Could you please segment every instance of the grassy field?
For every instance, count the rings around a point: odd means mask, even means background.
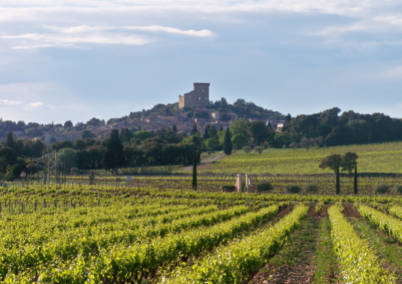
[[[260,154],[254,151],[247,154],[242,151],[238,151],[235,153],[211,164],[200,167],[199,173],[210,173],[233,174],[237,173],[260,174],[272,174],[291,175],[332,173],[330,170],[322,170],[318,168],[320,161],[327,156],[331,154],[343,154],[347,152],[354,152],[358,154],[358,171],[361,173],[393,173],[402,174],[402,142],[387,143],[343,146],[312,149],[266,149]]]

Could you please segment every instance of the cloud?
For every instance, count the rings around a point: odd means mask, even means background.
[[[26,34],[14,36],[0,36],[1,39],[12,40],[23,43],[12,48],[16,49],[27,49],[31,48],[52,47],[71,47],[81,43],[94,44],[114,44],[137,45],[141,45],[149,43],[150,41],[142,37],[134,35],[114,35],[96,34],[84,36],[69,36],[54,34]]]
[[[402,78],[402,66],[397,66],[381,72],[376,75],[375,77],[379,79],[392,80],[401,80]]]
[[[116,30],[130,30],[135,31],[158,32],[162,32],[182,35],[198,37],[211,37],[217,35],[211,31],[206,29],[197,31],[195,30],[182,30],[177,28],[160,26],[159,25],[143,26],[92,26],[82,25],[80,26],[66,27],[48,26],[44,26],[44,28],[62,33],[72,34],[94,32],[98,32]]]
[[[125,45],[143,45],[148,44],[154,41],[142,35],[131,34],[131,31],[150,32],[161,32],[165,33],[196,37],[212,37],[216,34],[209,30],[183,30],[176,28],[156,25],[148,26],[93,26],[83,25],[79,26],[68,27],[44,26],[44,28],[55,33],[30,33],[19,35],[1,35],[0,39],[10,40],[16,43],[11,49],[29,49],[38,48],[59,47],[72,48],[80,47],[80,44],[102,44]]]
[[[22,104],[22,102],[18,101],[13,101],[0,99],[0,104],[8,105],[9,106],[13,106]]]
[[[48,108],[46,109],[52,109],[53,107],[49,105],[47,105],[44,103],[39,101],[37,102],[27,103],[24,108],[26,110],[36,110]]]

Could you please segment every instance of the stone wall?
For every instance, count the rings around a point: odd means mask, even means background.
[[[194,83],[194,90],[181,96],[180,94],[179,99],[179,108],[190,107],[194,105],[199,106],[207,106],[209,103],[209,88],[210,84],[208,83]]]

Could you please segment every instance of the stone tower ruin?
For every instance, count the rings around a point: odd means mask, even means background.
[[[205,106],[209,104],[209,88],[210,84],[208,83],[193,83],[194,89],[190,92],[183,95],[183,96],[179,95],[179,108],[181,109],[185,107],[192,107],[193,105],[200,106]]]

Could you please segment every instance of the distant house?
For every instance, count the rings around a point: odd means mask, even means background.
[[[74,143],[77,139],[82,139],[82,132],[78,131],[79,132],[67,132],[63,133],[63,136],[67,139],[64,139],[70,141]]]
[[[54,132],[48,132],[46,133],[45,134],[45,140],[46,144],[50,144],[54,142],[58,142],[66,140],[66,139],[62,134]]]
[[[210,114],[213,119],[218,121],[221,120],[221,113],[218,111],[213,111],[215,112],[211,112]]]
[[[50,144],[54,142],[69,141],[73,142],[73,143],[78,139],[82,139],[82,132],[69,132],[63,133],[51,132],[47,132],[49,133],[45,133],[45,142],[48,144]]]
[[[5,133],[9,134],[7,133],[11,132],[13,135],[13,137],[18,137],[22,136],[26,134],[24,131],[5,131]]]
[[[284,126],[285,123],[278,123],[277,127],[276,128],[276,132],[282,132],[282,130]]]

